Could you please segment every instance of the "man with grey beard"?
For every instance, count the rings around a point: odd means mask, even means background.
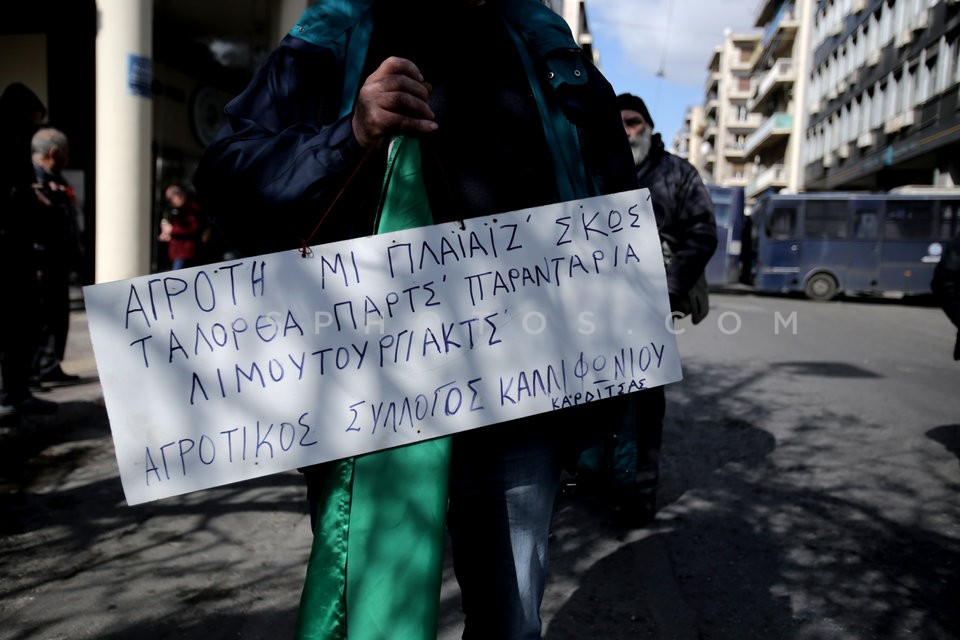
[[[687,161],[666,151],[659,133],[654,133],[654,122],[643,100],[635,95],[626,93],[616,96],[623,124],[631,146],[640,187],[648,189],[663,247],[671,308],[675,315],[690,315],[695,325],[703,319],[708,311],[704,270],[717,245],[716,228],[711,198],[696,169]],[[665,408],[664,387],[654,387],[631,395],[616,436],[581,458],[578,474],[587,486],[599,484],[609,487],[614,522],[627,527],[642,527],[654,518],[656,511],[656,492],[659,479],[659,457]]]

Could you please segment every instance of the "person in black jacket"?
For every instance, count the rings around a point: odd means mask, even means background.
[[[960,360],[960,233],[958,233],[947,246],[939,262],[935,268],[931,288],[938,302],[953,324],[957,327],[958,331],[953,353],[954,360]]]
[[[34,92],[22,83],[12,83],[5,88],[0,98],[0,268],[5,278],[5,299],[16,306],[15,312],[0,312],[0,416],[51,413],[57,410],[58,404],[35,397],[29,384],[33,352],[36,345],[40,298],[33,245],[36,234],[37,213],[41,205],[36,191],[34,172],[31,160],[31,139],[46,115],[46,108]]]
[[[624,128],[630,142],[640,187],[649,189],[653,208],[664,251],[667,284],[672,312],[678,317],[690,314],[694,323],[698,323],[707,313],[703,272],[717,245],[716,227],[711,198],[696,169],[687,161],[666,151],[659,133],[654,133],[654,122],[643,100],[635,95],[624,93],[617,96]],[[613,467],[612,500],[615,520],[624,526],[639,527],[649,522],[656,514],[656,493],[659,480],[659,460],[665,411],[664,387],[660,386],[633,394],[614,446],[616,452],[606,458]],[[636,469],[630,469],[633,456],[629,455],[633,444],[636,448]],[[700,289],[702,295],[690,295]]]

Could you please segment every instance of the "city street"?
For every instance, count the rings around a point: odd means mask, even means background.
[[[958,638],[960,607],[960,363],[951,360],[955,330],[941,310],[922,301],[849,299],[827,303],[737,291],[711,294],[711,313],[701,325],[679,324],[684,380],[669,386],[659,513],[652,525],[636,531],[614,528],[601,501],[572,492],[560,497],[553,532],[551,576],[543,607],[546,640],[629,639],[945,640]],[[0,423],[0,640],[118,640],[130,638],[198,640],[291,638],[311,539],[300,474],[291,472],[130,507],[124,500],[82,308],[74,310],[65,371],[82,375],[85,383],[51,390],[41,395],[62,405],[57,415]],[[445,569],[438,640],[455,640],[462,631],[456,583],[448,560]]]

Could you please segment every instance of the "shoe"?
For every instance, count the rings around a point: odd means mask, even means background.
[[[57,403],[41,399],[31,395],[13,405],[16,411],[21,414],[44,415],[49,415],[55,413],[60,409]]]
[[[40,383],[48,383],[58,385],[65,385],[76,384],[81,381],[81,377],[77,375],[68,374],[58,367],[46,373],[36,377],[35,380]]]
[[[28,388],[31,393],[46,393],[50,391],[50,387],[45,387],[42,383],[39,378],[35,376],[31,376],[28,382]]]

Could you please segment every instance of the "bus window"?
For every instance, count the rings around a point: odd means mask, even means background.
[[[715,221],[717,227],[725,227],[730,223],[731,207],[729,202],[722,202],[714,200],[713,205],[713,209]]]
[[[856,210],[854,213],[854,238],[862,240],[876,240],[878,237],[878,212],[875,210]]]
[[[960,228],[957,221],[960,216],[960,200],[945,200],[941,201],[941,208],[940,225],[938,238],[946,240],[951,238],[958,232],[960,232]]]
[[[911,201],[892,201],[888,202],[884,233],[886,239],[930,239],[935,232],[933,200]]]
[[[844,239],[848,237],[848,220],[847,207],[845,201],[819,200],[810,200],[805,205],[805,238]]]
[[[777,240],[788,240],[796,236],[796,228],[797,224],[796,215],[796,208],[774,208],[766,227],[766,233],[767,237]]]

